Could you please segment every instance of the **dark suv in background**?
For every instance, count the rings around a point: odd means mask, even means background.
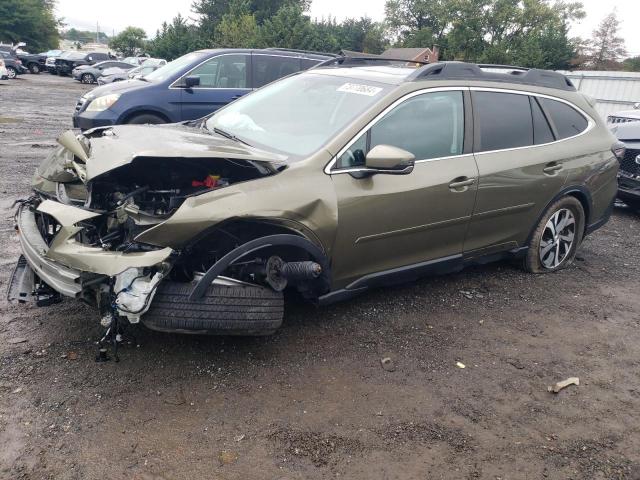
[[[58,75],[70,75],[74,68],[83,65],[92,65],[96,63],[116,58],[108,53],[96,52],[88,52],[68,51],[59,56],[55,61],[55,70]]]
[[[98,87],[81,97],[77,104],[73,119],[74,126],[83,129],[127,123],[140,124],[151,124],[170,123],[200,118],[253,90],[285,76],[317,65],[334,57],[330,54],[277,49],[252,50],[248,49],[216,49],[192,52],[173,61],[140,79],[134,79]]]

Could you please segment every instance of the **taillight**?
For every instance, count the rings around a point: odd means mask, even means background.
[[[617,159],[621,161],[623,160],[626,152],[626,147],[624,143],[618,141],[618,142],[614,143],[611,149],[612,152]]]
[[[18,59],[15,61],[18,65],[22,65],[22,61]]]
[[[0,67],[4,67],[5,65],[5,64],[4,60],[0,59]]]

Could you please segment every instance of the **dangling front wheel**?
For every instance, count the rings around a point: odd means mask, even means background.
[[[584,233],[585,219],[584,210],[581,203],[574,197],[568,196],[562,198],[549,207],[543,216],[532,236],[531,243],[525,261],[526,270],[533,273],[546,273],[559,270],[570,264],[573,260]]]

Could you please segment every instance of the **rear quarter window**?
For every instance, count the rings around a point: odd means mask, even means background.
[[[558,139],[568,138],[579,134],[586,130],[588,126],[588,120],[574,108],[564,103],[546,98],[541,98],[540,101],[547,112],[556,129],[558,135]]]

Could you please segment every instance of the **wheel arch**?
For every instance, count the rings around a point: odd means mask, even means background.
[[[146,107],[144,108],[136,109],[132,111],[129,111],[123,115],[121,121],[117,123],[127,123],[136,116],[148,114],[157,116],[163,119],[167,123],[172,123],[172,121],[163,111],[157,110],[153,108]]]
[[[527,245],[530,245],[534,233],[539,223],[549,207],[563,197],[570,196],[576,198],[582,205],[585,215],[583,237],[585,233],[588,225],[592,207],[592,200],[590,192],[583,185],[573,185],[564,188],[545,205],[530,230],[527,240]]]

